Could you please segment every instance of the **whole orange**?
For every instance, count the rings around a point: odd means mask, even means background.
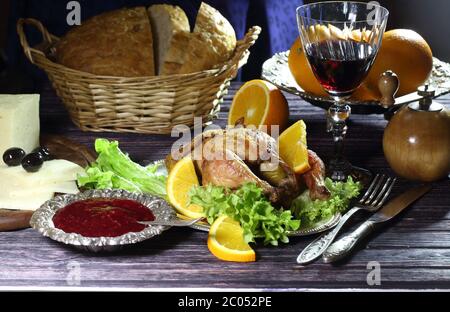
[[[381,96],[378,90],[378,86],[372,86],[367,83],[367,81],[364,81],[361,85],[361,86],[357,88],[354,92],[351,97],[351,99],[361,101],[375,101],[379,100],[380,96]]]
[[[432,71],[433,61],[432,50],[423,37],[413,30],[405,29],[396,29],[384,33],[382,44],[375,62],[365,82],[373,89],[378,90],[377,86],[380,75],[390,69],[398,75],[400,82],[400,87],[397,96],[401,96],[413,92],[428,79]]]

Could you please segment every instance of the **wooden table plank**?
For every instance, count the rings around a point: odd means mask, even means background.
[[[0,287],[14,286],[23,287],[64,287],[71,286],[67,279],[70,275],[70,264],[80,265],[81,287],[175,288],[183,287],[285,289],[338,288],[359,288],[450,289],[450,182],[446,180],[435,184],[432,191],[401,214],[399,218],[389,223],[359,247],[359,251],[346,261],[337,265],[328,265],[320,261],[305,267],[295,264],[296,255],[315,237],[291,238],[291,243],[277,248],[260,245],[256,247],[258,262],[243,264],[221,262],[209,253],[206,244],[207,234],[189,229],[171,229],[159,237],[113,254],[90,254],[66,247],[43,237],[32,229],[13,232],[0,233]],[[96,137],[102,137],[119,140],[122,149],[128,152],[132,158],[144,164],[164,158],[177,138],[159,135],[103,133],[82,133],[70,121],[60,102],[51,89],[47,88],[42,95],[42,132],[62,135],[92,147]],[[393,175],[383,156],[381,141],[386,121],[379,115],[353,115],[349,126],[346,153],[352,162],[372,170]],[[305,102],[294,96],[287,94],[291,112],[291,123],[301,118],[308,124],[308,144],[325,159],[332,149],[332,140],[325,130],[324,111]],[[371,286],[367,285],[368,262],[377,261],[381,267],[381,286]],[[224,125],[232,96],[240,85],[234,83],[225,99],[217,124]],[[414,184],[400,180],[393,190],[393,194],[398,194]],[[367,214],[361,213],[350,228],[354,228]],[[450,95],[439,100],[450,107]]]

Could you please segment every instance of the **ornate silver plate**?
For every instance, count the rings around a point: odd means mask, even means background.
[[[55,227],[52,220],[56,212],[69,204],[77,201],[95,198],[118,198],[134,200],[148,207],[154,215],[156,220],[161,220],[168,221],[176,218],[176,213],[168,203],[162,199],[150,195],[133,193],[122,190],[91,190],[73,195],[65,195],[57,196],[43,204],[39,209],[35,211],[30,221],[31,227],[37,230],[43,235],[59,242],[76,247],[83,250],[96,252],[105,251],[113,251],[119,249],[124,246],[138,243],[160,234],[170,227],[164,226],[149,226],[139,232],[132,232],[116,237],[85,237],[79,234],[73,233],[67,233]]]
[[[262,78],[272,83],[281,89],[287,92],[301,97],[312,104],[319,107],[327,109],[332,104],[332,100],[327,97],[318,96],[306,92],[297,84],[288,67],[288,61],[289,51],[285,51],[274,55],[263,64],[262,73]],[[433,71],[427,83],[436,90],[436,97],[450,93],[450,64],[443,62],[434,57]],[[369,101],[365,102],[350,100],[348,102],[352,107],[352,113],[361,114],[382,114],[386,112],[386,109],[379,105],[378,101]],[[397,99],[397,104],[405,104],[414,99],[414,93]]]

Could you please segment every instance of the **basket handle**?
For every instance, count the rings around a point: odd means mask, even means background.
[[[241,62],[246,62],[247,58],[248,58],[249,52],[250,47],[254,45],[254,44],[258,38],[260,33],[261,33],[261,27],[257,26],[252,26],[248,31],[245,36],[242,40],[240,40],[241,44],[238,46],[238,50],[237,50],[232,58],[229,62],[230,66],[234,66],[235,68],[236,74],[238,69]]]
[[[42,24],[41,22],[35,19],[29,18],[20,18],[17,23],[17,32],[22,46],[25,54],[30,61],[30,62],[34,64],[34,59],[33,61],[32,53],[36,53],[41,55],[45,57],[45,53],[43,51],[30,47],[24,30],[24,25],[31,25],[35,27],[39,30],[43,37],[43,43],[49,46],[52,42],[52,36]]]

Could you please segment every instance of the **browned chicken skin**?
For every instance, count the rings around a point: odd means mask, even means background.
[[[258,146],[257,143],[253,142],[251,138],[245,137],[245,132],[231,132],[226,135],[217,135],[211,138],[206,139],[203,145],[203,159],[196,164],[201,167],[202,179],[202,184],[205,185],[211,184],[235,189],[246,183],[252,182],[262,188],[271,202],[289,207],[291,202],[298,194],[298,185],[292,170],[286,165],[287,171],[279,170],[280,164],[272,164],[273,169],[268,165],[269,158],[258,159],[256,155],[249,151]],[[237,144],[225,144],[224,139],[230,139],[232,143],[239,143]],[[272,179],[266,178],[267,172],[271,172]],[[264,148],[263,153],[268,153],[269,149]],[[278,172],[281,172],[280,176],[276,177]],[[275,161],[283,161],[280,159],[275,159]],[[247,149],[239,148],[243,146]],[[272,171],[263,171],[266,170],[271,169]],[[264,166],[268,168],[260,168]]]
[[[196,167],[202,178],[202,185],[210,184],[235,189],[244,184],[250,182],[254,183],[263,189],[266,196],[272,203],[281,205],[286,208],[290,207],[291,203],[299,194],[300,190],[295,173],[279,156],[277,149],[276,141],[269,135],[259,130],[239,127],[231,129],[207,131],[193,139],[191,143],[184,147],[179,156],[183,157],[191,154],[195,160]],[[310,194],[314,199],[319,198],[323,200],[326,196],[326,188],[323,183],[324,168],[322,162],[315,153],[309,152],[311,171],[305,174],[303,179],[310,190]],[[170,155],[166,158],[166,165],[170,171],[175,162]]]
[[[313,200],[317,199],[324,200],[328,199],[330,197],[330,193],[325,184],[324,178],[325,176],[325,167],[323,162],[314,151],[308,150],[308,159],[311,169],[307,172],[302,175],[302,177],[308,189],[309,189],[310,197]]]
[[[237,189],[244,183],[253,182],[263,189],[267,189],[271,188],[270,184],[258,178],[238,156],[229,150],[223,150],[226,155],[226,159],[203,161],[202,166],[202,184],[206,185],[210,184],[214,185],[218,185],[232,189]]]

